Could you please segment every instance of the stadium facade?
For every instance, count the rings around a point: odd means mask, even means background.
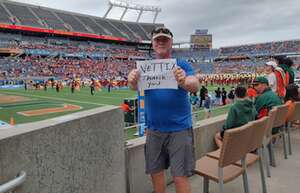
[[[5,57],[0,58],[1,72],[0,80],[6,79],[16,75],[19,78],[31,76],[38,77],[51,77],[62,78],[82,75],[86,78],[88,78],[100,70],[105,70],[112,69],[113,72],[108,74],[102,73],[96,75],[103,78],[126,78],[128,72],[134,65],[134,61],[146,59],[151,56],[150,52],[151,48],[150,39],[151,31],[158,26],[164,26],[164,24],[130,22],[110,19],[27,4],[10,1],[0,0],[0,55]],[[174,49],[173,56],[187,60],[192,63],[195,69],[200,69],[204,74],[217,73],[255,72],[266,60],[275,55],[287,55],[294,58],[295,63],[299,63],[300,47],[300,40],[287,40],[289,41],[272,42],[226,47],[222,47],[218,49],[211,49],[211,41],[205,42],[210,49],[179,48]],[[41,73],[29,73],[35,70],[44,72]],[[80,70],[74,70],[71,66],[77,66]],[[105,62],[105,67],[101,67],[104,60],[109,62]],[[67,73],[61,73],[61,71],[70,71]],[[86,63],[92,70],[88,70]],[[33,69],[34,64],[38,66]],[[50,64],[46,68],[45,64]]]
[[[0,28],[8,30],[18,30],[31,32],[48,33],[57,35],[74,36],[86,38],[110,40],[129,42],[136,42],[149,41],[151,31],[157,26],[162,26],[163,24],[129,22],[109,19],[71,12],[33,5],[10,1],[6,1],[0,0]]]

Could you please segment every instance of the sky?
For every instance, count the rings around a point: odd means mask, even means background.
[[[148,5],[154,5],[159,6],[162,10],[157,19],[157,23],[161,23],[170,28],[174,35],[174,42],[188,42],[190,39],[190,35],[194,33],[195,29],[208,29],[213,36],[213,47],[218,48],[223,46],[227,46],[256,43],[285,40],[300,39],[300,0],[146,0],[127,0],[133,3]],[[108,0],[14,0],[20,2],[81,13],[86,14],[103,17],[108,8]],[[123,8],[113,8],[108,17],[116,19],[121,17]],[[124,16],[124,20],[135,21],[138,15],[137,11],[130,11]],[[141,22],[152,22],[154,14],[148,12],[141,18]]]

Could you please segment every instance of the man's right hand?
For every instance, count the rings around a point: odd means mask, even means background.
[[[128,83],[130,88],[134,90],[137,90],[138,88],[138,81],[140,77],[139,71],[137,69],[133,69],[128,75]]]

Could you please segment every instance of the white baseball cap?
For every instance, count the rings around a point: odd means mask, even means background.
[[[265,63],[265,65],[269,66],[273,66],[271,67],[276,68],[278,66],[276,62],[272,61],[269,61]]]
[[[171,39],[173,38],[173,34],[172,33],[168,28],[164,27],[157,27],[157,28],[153,30],[151,34],[152,36],[152,38],[153,40],[159,37],[163,36],[168,38]]]

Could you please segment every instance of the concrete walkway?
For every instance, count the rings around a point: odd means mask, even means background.
[[[275,155],[277,167],[275,168],[271,167],[271,178],[266,179],[268,193],[296,193],[300,192],[300,129],[293,129],[291,134],[292,140],[292,148],[293,154],[285,160],[283,154],[283,149],[282,140],[277,141],[275,145]],[[262,193],[262,190],[258,165],[257,163],[248,169],[248,178],[250,190],[250,193]],[[240,177],[233,181],[225,184],[225,193],[244,193],[242,177]],[[192,193],[203,193],[203,177],[195,175],[190,178],[192,189]],[[218,184],[210,180],[210,193],[218,193],[219,191]],[[166,193],[175,193],[175,187],[173,183],[167,187]]]

